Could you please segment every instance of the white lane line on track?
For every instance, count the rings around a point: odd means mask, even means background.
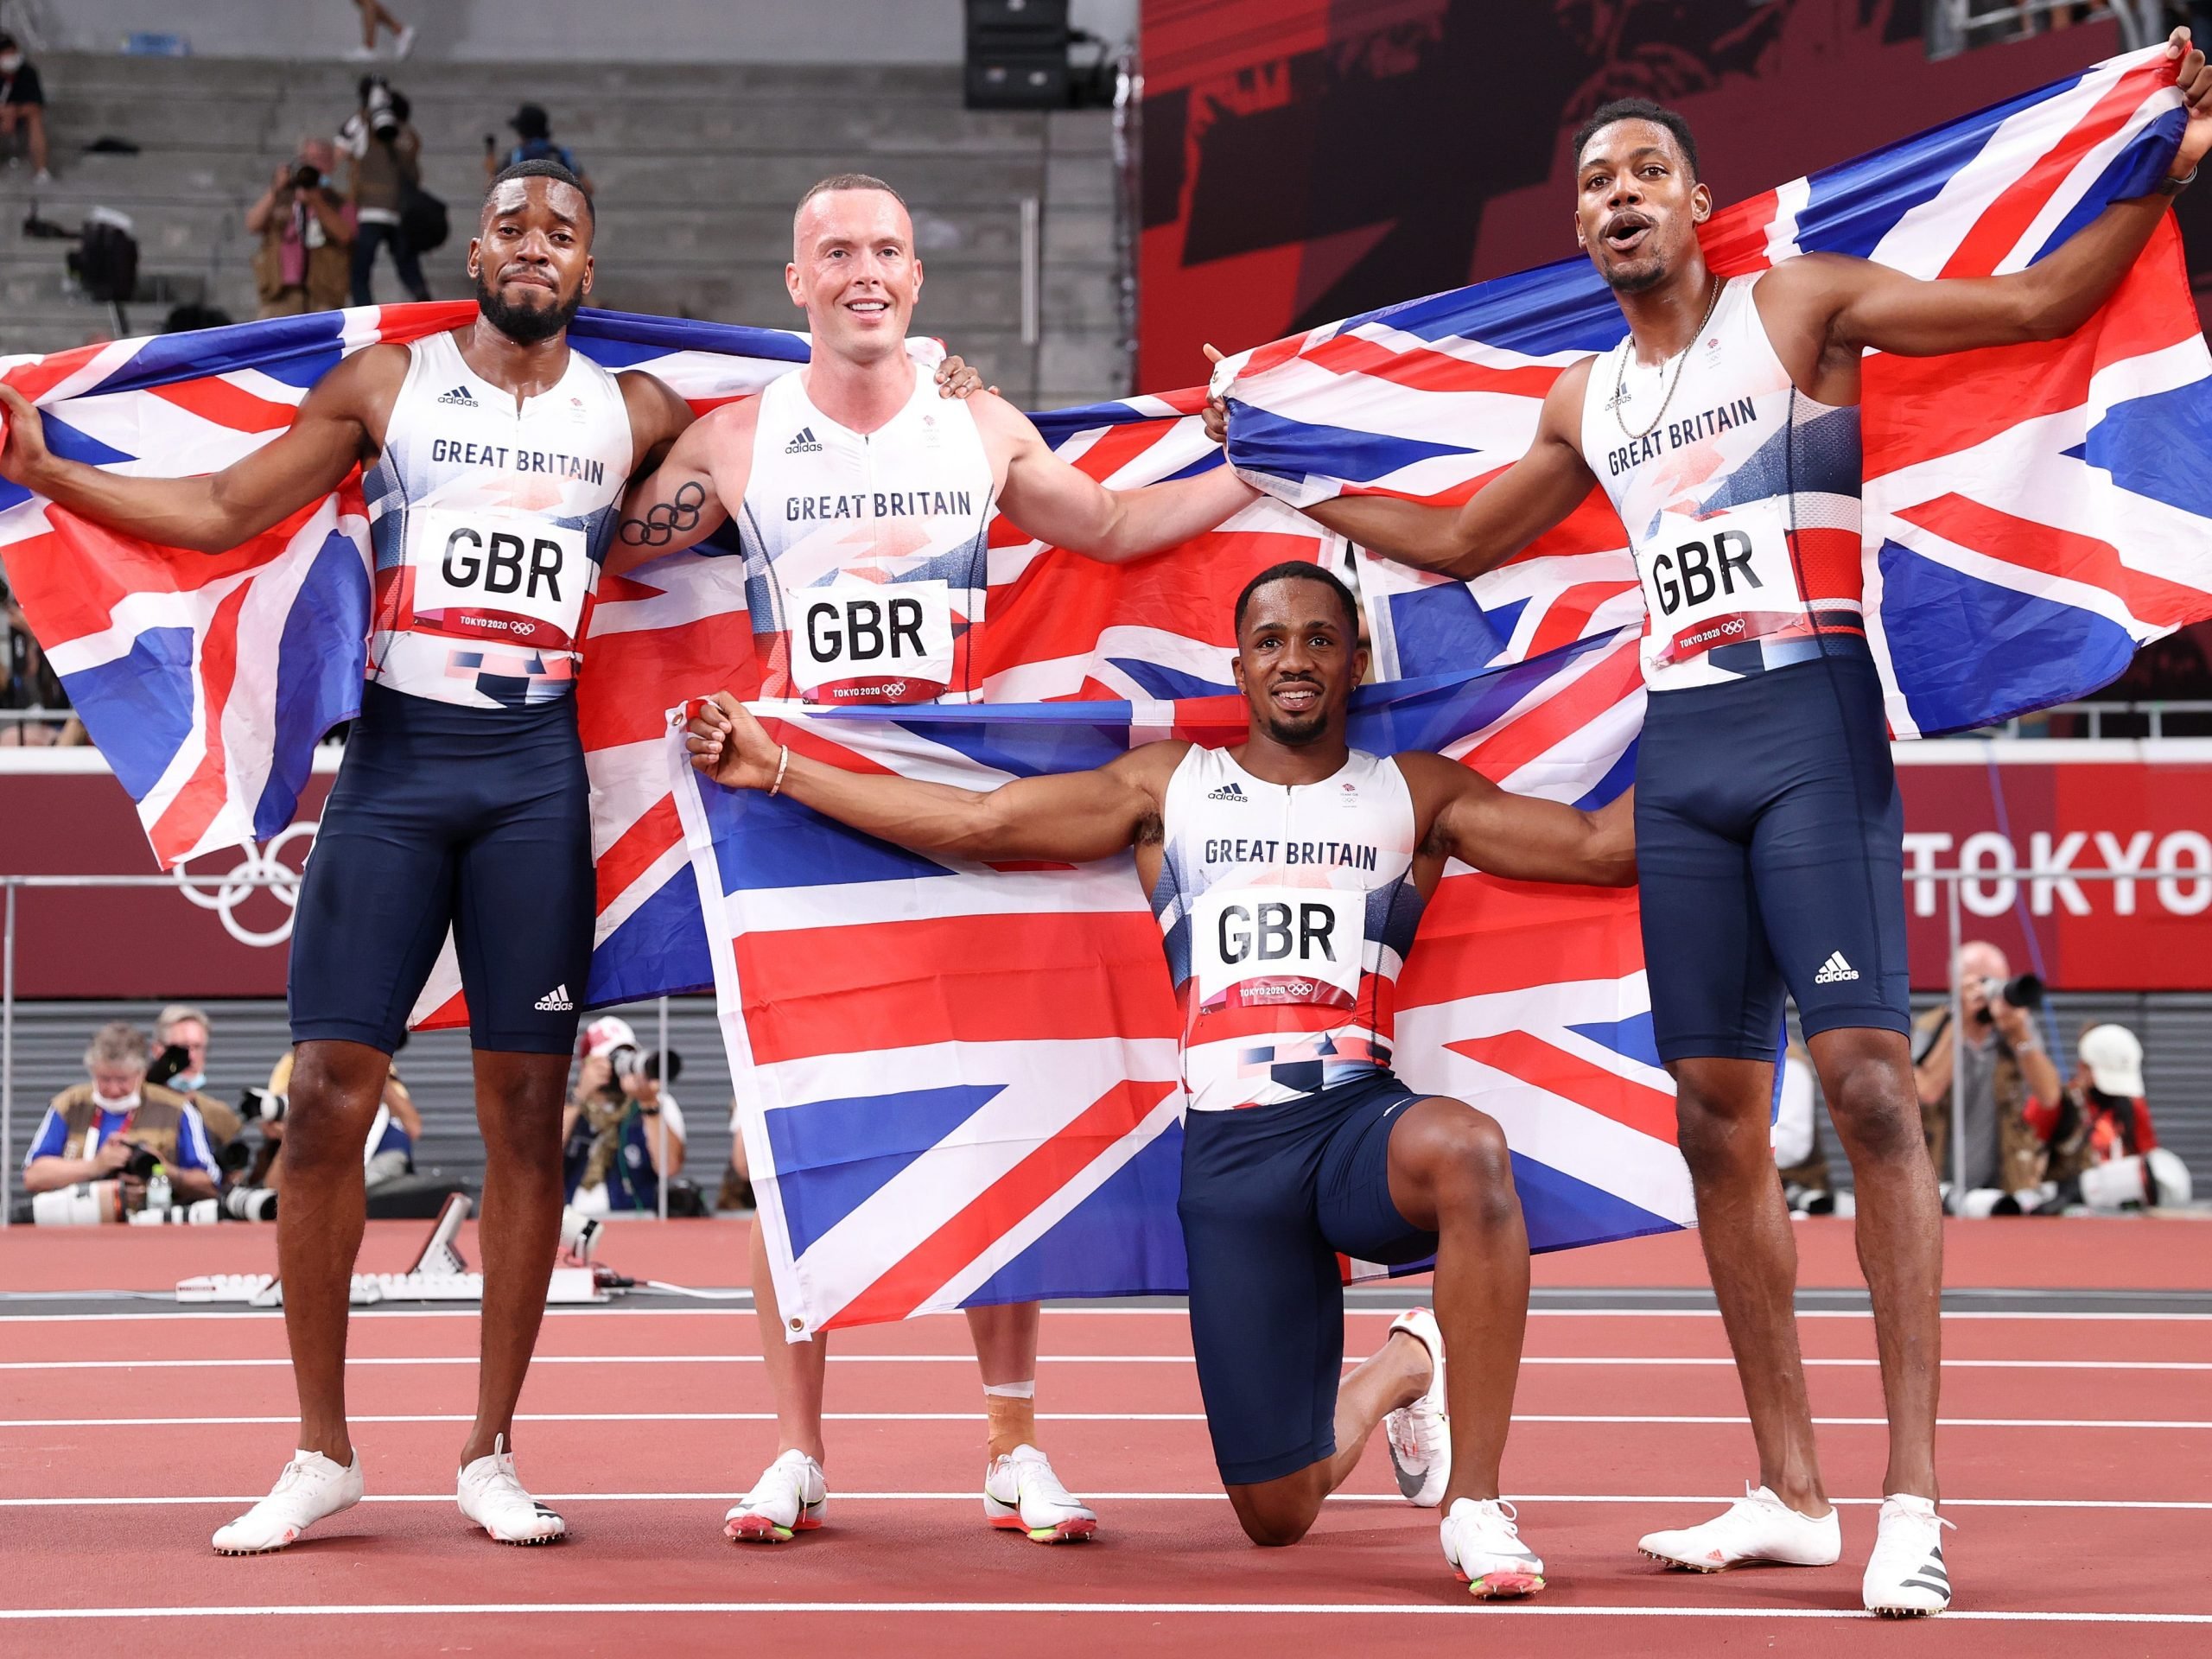
[[[0,1620],[113,1620],[156,1618],[304,1618],[492,1615],[823,1614],[1146,1615],[1300,1617],[1313,1616],[1713,1619],[1872,1620],[1878,1616],[1857,1610],[1808,1608],[1653,1606],[1567,1606],[1555,1604],[1481,1605],[1465,1599],[1414,1604],[1218,1602],[975,1602],[800,1601],[350,1604],[276,1605],[0,1609]],[[2006,1611],[1967,1610],[1945,1612],[1942,1622],[2185,1626],[2212,1625],[2212,1613]]]
[[[0,1420],[0,1430],[92,1427],[264,1427],[296,1423],[295,1414],[283,1415]],[[2176,1431],[2212,1430],[2212,1421],[2183,1420],[2018,1419],[1971,1418],[1939,1419],[1942,1428],[2108,1429]],[[518,1413],[515,1421],[541,1424],[585,1423],[763,1422],[777,1421],[773,1412]],[[1748,1416],[1713,1414],[1515,1414],[1515,1424],[1655,1426],[1748,1426]],[[1039,1413],[1039,1422],[1155,1423],[1204,1423],[1204,1413]],[[876,1422],[982,1422],[983,1412],[893,1413],[825,1412],[825,1421]],[[391,1425],[472,1423],[474,1419],[467,1414],[353,1415],[354,1423]],[[1885,1417],[1814,1417],[1815,1426],[1888,1427]]]
[[[1944,1510],[2145,1511],[2212,1512],[2212,1501],[2037,1498],[1945,1498]],[[0,1509],[138,1508],[251,1505],[264,1494],[235,1496],[119,1496],[0,1498]],[[1725,1506],[1733,1500],[1724,1496],[1655,1495],[1514,1494],[1511,1500],[1519,1504]],[[735,1501],[743,1492],[728,1491],[651,1493],[582,1492],[535,1494],[548,1503],[720,1503]],[[833,1488],[830,1496],[841,1502],[974,1503],[976,1491],[849,1491]],[[1226,1493],[1217,1491],[1086,1491],[1085,1497],[1097,1503],[1226,1503]],[[422,1494],[366,1494],[364,1504],[451,1504],[451,1492]],[[1331,1503],[1403,1505],[1399,1493],[1335,1493],[1325,1499]],[[1830,1498],[1838,1506],[1873,1508],[1885,1501],[1878,1497]]]
[[[230,1312],[144,1311],[0,1315],[0,1331],[15,1325],[175,1321],[255,1320],[274,1325],[281,1320],[281,1309]],[[1946,1311],[1943,1321],[2212,1323],[2212,1313],[2168,1313],[2126,1310],[2057,1312],[2024,1310]],[[704,1308],[578,1307],[548,1308],[545,1319],[674,1319],[756,1318],[749,1305]],[[1719,1319],[1717,1308],[1585,1308],[1538,1307],[1529,1310],[1530,1319]],[[1156,1307],[1045,1307],[1046,1316],[1170,1318],[1186,1322],[1188,1311],[1179,1305]],[[402,1308],[387,1306],[354,1311],[358,1316],[379,1320],[410,1319],[480,1319],[477,1308]],[[1872,1320],[1869,1309],[1806,1309],[1796,1313],[1798,1320]],[[1403,1307],[1346,1306],[1345,1317],[1395,1319]]]
[[[162,1358],[0,1362],[0,1372],[79,1371],[252,1368],[290,1369],[288,1357]],[[2212,1373],[2212,1362],[2107,1361],[2074,1359],[1945,1359],[1943,1370],[2072,1370],[2186,1373]],[[756,1354],[535,1355],[531,1365],[759,1364],[762,1357]],[[1728,1357],[1573,1357],[1523,1356],[1522,1366],[1620,1368],[1734,1368]],[[1195,1363],[1192,1355],[1046,1354],[1039,1357],[1046,1364],[1169,1364],[1188,1367]],[[973,1353],[958,1354],[831,1354],[831,1364],[924,1363],[975,1364]],[[347,1367],[477,1366],[478,1356],[349,1357]],[[1880,1362],[1873,1357],[1803,1358],[1806,1368],[1876,1369]],[[1348,1356],[1343,1363],[1348,1370],[1365,1362],[1363,1357]]]

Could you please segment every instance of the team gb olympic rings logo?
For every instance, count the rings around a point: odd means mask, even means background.
[[[253,947],[270,947],[287,942],[292,934],[302,872],[283,862],[280,855],[296,840],[312,840],[319,826],[315,823],[296,822],[259,849],[246,846],[242,860],[225,874],[194,874],[181,867],[175,874],[178,890],[193,906],[217,913],[226,931],[240,944]],[[250,925],[237,914],[240,908],[257,892],[267,892],[282,906],[283,916],[275,926],[263,930]],[[303,866],[307,849],[303,848],[300,857]]]

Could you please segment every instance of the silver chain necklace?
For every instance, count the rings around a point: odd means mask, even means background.
[[[1718,299],[1726,285],[1726,279],[1715,278],[1705,317],[1674,359],[1674,374],[1667,387],[1659,409],[1650,423],[1641,431],[1630,430],[1622,411],[1629,397],[1624,385],[1626,366],[1634,352],[1632,336],[1617,366],[1616,387],[1611,406],[1623,433],[1634,442],[1647,438],[1663,420],[1679,382],[1691,349],[1708,325],[1717,308]],[[1662,364],[1660,372],[1664,375],[1667,368]]]

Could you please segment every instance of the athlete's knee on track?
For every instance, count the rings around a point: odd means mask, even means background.
[[[1323,1491],[1318,1484],[1307,1480],[1302,1473],[1259,1485],[1228,1488],[1232,1507],[1249,1541],[1264,1548],[1281,1548],[1294,1544],[1306,1535],[1319,1514]]]

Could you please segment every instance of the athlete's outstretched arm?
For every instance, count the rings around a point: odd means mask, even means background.
[[[2046,257],[2023,270],[1996,276],[1920,280],[1885,266],[1840,256],[1814,255],[1786,261],[1765,276],[1793,314],[1801,303],[1827,322],[1828,345],[1845,350],[1872,348],[1905,356],[1925,356],[2063,337],[2083,325],[2115,290],[2168,211],[2170,197],[2154,194],[2113,203]],[[2212,144],[2212,70],[2183,29],[2176,29],[2166,49],[2181,60],[2177,84],[2189,109],[2189,120],[2168,176],[2179,180],[2192,173]]]
[[[695,544],[716,531],[729,517],[725,500],[741,501],[747,476],[757,404],[751,399],[719,408],[685,426],[648,474],[633,480],[626,493],[602,568],[609,575]]]
[[[1434,506],[1384,496],[1341,496],[1303,509],[1309,517],[1373,553],[1422,569],[1469,580],[1502,563],[1567,518],[1593,488],[1595,479],[1582,459],[1577,437],[1588,369],[1587,361],[1572,365],[1556,379],[1544,401],[1536,435],[1529,449],[1470,500],[1458,508]],[[1219,441],[1225,436],[1225,413],[1217,404],[1208,407],[1208,430]]]
[[[406,348],[379,345],[346,357],[312,387],[288,429],[221,472],[181,480],[128,477],[54,455],[47,447],[38,412],[15,389],[0,385],[0,411],[5,415],[6,448],[0,454],[0,475],[102,525],[163,545],[217,554],[238,546],[334,488],[382,442],[381,423],[406,372]]]
[[[1420,808],[1434,811],[1423,852],[1455,858],[1488,873],[1509,878],[1601,886],[1632,886],[1637,880],[1632,789],[1596,812],[1503,790],[1471,769],[1439,755],[1409,753],[1398,757]]]
[[[1185,746],[1166,743],[1145,745],[1099,770],[1018,779],[991,791],[975,791],[901,778],[854,773],[783,749],[741,703],[727,693],[717,693],[691,721],[687,742],[695,768],[728,787],[772,790],[781,772],[780,792],[850,827],[915,850],[977,860],[1030,859],[1077,862],[1107,857],[1127,849],[1160,817],[1159,791]]]
[[[1029,418],[995,396],[984,395],[969,400],[979,427],[1012,448],[999,506],[1008,518],[1032,537],[1103,563],[1124,563],[1174,547],[1214,528],[1258,498],[1258,493],[1223,466],[1194,477],[1125,490],[1107,489],[1052,452]]]

